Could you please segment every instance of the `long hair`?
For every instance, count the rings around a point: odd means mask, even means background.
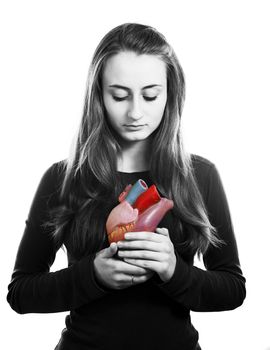
[[[181,117],[185,95],[185,81],[183,71],[174,51],[163,35],[152,27],[135,23],[125,23],[113,29],[105,35],[97,47],[93,55],[89,70],[82,119],[69,157],[65,162],[64,176],[61,191],[61,205],[52,212],[53,235],[58,248],[64,243],[73,256],[78,258],[101,249],[106,239],[105,226],[106,219],[112,207],[116,205],[118,196],[123,188],[117,172],[117,156],[121,153],[121,148],[107,121],[102,92],[102,74],[107,60],[114,55],[124,51],[131,51],[139,55],[143,54],[154,55],[161,59],[166,65],[167,81],[167,101],[161,123],[152,135],[152,149],[150,167],[150,176],[162,195],[174,200],[173,212],[176,218],[180,233],[184,231],[183,247],[193,253],[204,253],[210,244],[217,246],[219,242],[214,227],[210,224],[204,204],[196,182],[192,165],[191,156],[184,150],[181,133]]]

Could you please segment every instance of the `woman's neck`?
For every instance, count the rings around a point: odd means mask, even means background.
[[[124,172],[136,172],[149,170],[150,158],[150,150],[151,148],[149,140],[144,140],[142,141],[134,142],[126,144],[122,144],[121,147],[122,147],[121,154],[118,158],[117,163],[117,170]]]

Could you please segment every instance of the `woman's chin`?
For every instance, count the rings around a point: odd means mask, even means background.
[[[149,138],[150,134],[146,133],[134,133],[130,134],[121,134],[120,136],[123,141],[130,142],[138,142],[147,140]]]

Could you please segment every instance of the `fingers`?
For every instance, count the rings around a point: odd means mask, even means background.
[[[129,264],[133,265],[137,267],[148,269],[154,272],[159,273],[161,269],[163,264],[158,261],[147,260],[135,259],[126,258],[123,260]]]
[[[142,267],[136,266],[132,264],[127,263],[127,262],[119,260],[119,261],[115,262],[117,263],[117,271],[128,275],[132,275],[141,276],[151,272],[150,270]]]
[[[143,240],[134,240],[132,241],[121,241],[117,242],[117,246],[120,250],[118,251],[129,249],[142,249],[152,251],[161,251],[161,248],[160,243],[155,242],[151,241]]]
[[[110,288],[117,289],[121,289],[125,288],[130,287],[135,284],[142,283],[148,280],[153,274],[151,270],[146,268],[127,263],[120,258],[116,260],[114,256],[117,252],[118,248],[116,243],[112,243],[110,246],[98,252],[94,260],[95,273],[98,280],[101,284]],[[132,276],[133,278],[133,284],[132,281]]]
[[[101,251],[100,251],[99,255],[103,258],[110,258],[114,256],[118,249],[117,245],[114,241],[110,246],[106,248]]]
[[[142,259],[158,261],[162,261],[165,257],[164,258],[164,253],[154,252],[155,251],[141,250],[123,250],[125,251],[119,250],[118,252],[118,256],[121,258],[126,259],[124,258],[138,259]]]
[[[112,243],[111,243],[109,247],[110,249],[110,253],[113,255],[117,252],[118,248],[116,243],[114,242]]]
[[[151,278],[154,274],[153,272],[149,273],[148,273],[141,276],[133,276],[133,285],[136,284],[142,283],[146,281]]]
[[[148,274],[140,275],[124,275],[119,277],[119,281],[121,281],[122,286],[121,290],[123,287],[123,283],[125,286],[126,287],[131,287],[138,284],[145,282],[150,279],[153,275],[155,273],[146,273]]]
[[[158,234],[153,232],[142,231],[144,232],[129,232],[124,235],[125,241],[136,240],[145,240],[155,242],[162,242],[163,240],[161,236],[161,235]]]
[[[157,227],[156,232],[162,235],[170,237],[169,236],[169,232],[167,228],[158,228]]]
[[[169,232],[167,228],[157,228],[156,230],[156,234],[155,232],[149,232],[145,231],[141,232],[129,232],[124,235],[125,241],[136,240],[146,240],[156,242],[163,242],[164,238],[162,236],[170,237],[169,236]]]

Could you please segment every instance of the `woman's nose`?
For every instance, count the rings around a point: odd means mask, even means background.
[[[140,103],[139,98],[133,98],[133,99],[130,103],[129,109],[128,112],[128,117],[129,117],[135,120],[140,119],[142,116],[142,112]]]

